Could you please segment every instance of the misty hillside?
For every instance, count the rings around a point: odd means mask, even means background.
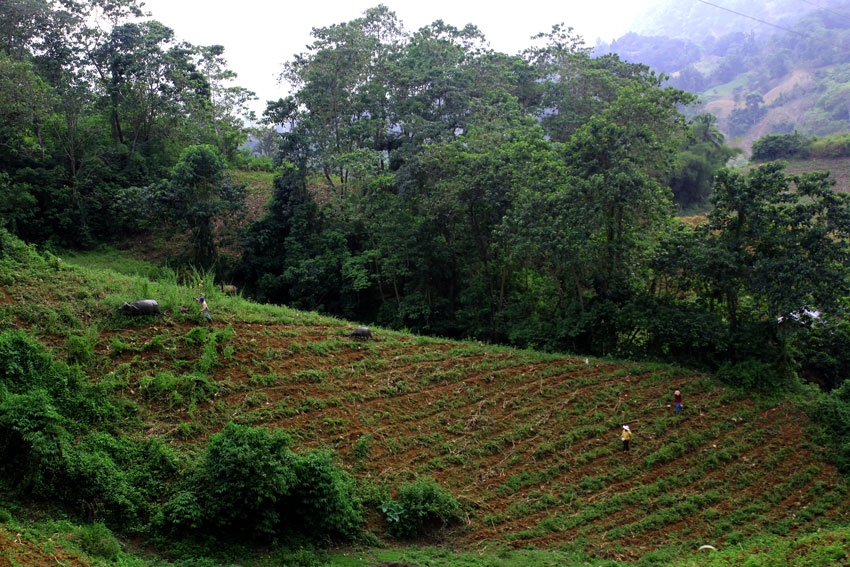
[[[720,129],[734,145],[748,149],[752,141],[768,134],[798,131],[807,136],[820,136],[847,130],[850,125],[850,51],[845,47],[850,39],[850,2],[804,3],[786,1],[757,3],[728,1],[715,3],[729,10],[702,3],[667,2],[658,5],[634,24],[636,31],[596,48],[596,54],[615,52],[625,61],[646,63],[654,70],[668,75],[673,86],[698,94],[702,103],[693,109],[693,113],[710,112],[718,117]],[[756,20],[774,24],[769,27]]]
[[[660,0],[642,14],[638,16],[632,26],[632,30],[639,34],[649,36],[664,36],[681,39],[700,40],[709,37],[718,37],[731,33],[753,33],[760,35],[773,33],[775,28],[752,19],[741,17],[731,12],[739,12],[770,23],[786,26],[790,25],[816,8],[815,3],[795,0],[718,0],[707,3],[696,1],[684,2],[680,0]],[[840,6],[841,2],[821,0],[816,4],[822,7]]]

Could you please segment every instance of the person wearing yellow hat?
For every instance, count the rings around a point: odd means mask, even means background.
[[[623,443],[623,451],[628,452],[629,450],[629,444],[631,437],[631,433],[629,425],[623,425],[623,429],[621,435],[621,439]]]

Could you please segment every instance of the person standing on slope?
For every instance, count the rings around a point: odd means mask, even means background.
[[[200,314],[204,316],[212,324],[212,319],[204,296],[201,296],[195,299],[200,303]]]
[[[681,412],[680,411],[682,404],[682,396],[679,390],[675,390],[674,395],[675,412],[677,415]]]
[[[623,429],[621,435],[621,439],[623,443],[623,451],[628,453],[629,449],[629,444],[631,437],[631,433],[629,425],[623,425]]]

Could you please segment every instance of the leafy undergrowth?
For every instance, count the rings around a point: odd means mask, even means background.
[[[471,552],[511,548],[555,550],[577,560],[628,561],[691,557],[702,543],[729,550],[775,537],[792,553],[794,541],[825,541],[804,535],[850,523],[850,500],[845,482],[806,437],[807,418],[791,401],[752,399],[719,384],[710,376],[665,365],[544,354],[381,331],[370,341],[349,340],[350,323],[278,307],[261,306],[221,294],[208,283],[188,287],[99,269],[75,267],[51,257],[41,263],[20,265],[0,275],[0,324],[30,332],[62,359],[82,366],[88,378],[135,407],[134,435],[159,439],[188,454],[230,423],[286,429],[299,449],[332,449],[364,493],[370,532],[392,543],[378,497],[418,478],[430,477],[456,497],[464,508],[465,525],[444,535],[444,542]],[[156,297],[166,316],[131,319],[116,311],[122,300]],[[206,327],[191,297],[205,292],[215,323]],[[633,430],[631,451],[623,453],[618,435],[624,422]],[[684,410],[677,417],[670,406],[675,388],[684,392]],[[1,533],[0,549],[13,549],[14,534]]]

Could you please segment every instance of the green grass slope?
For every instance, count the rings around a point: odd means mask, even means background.
[[[4,260],[0,248],[0,328],[23,330],[51,349],[53,357],[81,366],[88,381],[132,411],[133,419],[108,434],[160,441],[180,454],[192,455],[229,422],[289,431],[296,450],[331,449],[355,480],[365,505],[368,531],[391,549],[340,552],[326,559],[334,564],[413,565],[441,564],[439,550],[404,547],[387,534],[387,520],[380,510],[381,499],[414,479],[431,477],[461,501],[465,525],[440,533],[441,543],[463,551],[457,558],[490,557],[494,566],[515,549],[548,550],[560,565],[609,562],[703,565],[696,548],[708,543],[720,549],[715,565],[734,564],[742,549],[770,558],[780,549],[798,565],[847,545],[844,527],[850,525],[850,501],[847,484],[806,436],[807,418],[791,400],[750,396],[724,387],[710,376],[667,365],[544,354],[377,330],[375,340],[356,342],[346,337],[354,323],[225,296],[201,277],[179,284],[172,273],[102,255],[59,259],[17,249]],[[14,559],[28,550],[19,534],[32,533],[33,550],[66,565],[97,564],[81,552],[44,551],[51,518],[9,502],[17,527],[0,529],[0,566],[51,563]],[[130,318],[116,311],[123,301],[156,298],[165,312],[163,317]],[[205,293],[215,322],[206,327],[192,298]],[[69,527],[63,530],[72,549],[92,528]],[[622,453],[619,432],[625,422],[634,432],[631,452]],[[670,406],[675,388],[684,393],[684,411],[677,417]]]

